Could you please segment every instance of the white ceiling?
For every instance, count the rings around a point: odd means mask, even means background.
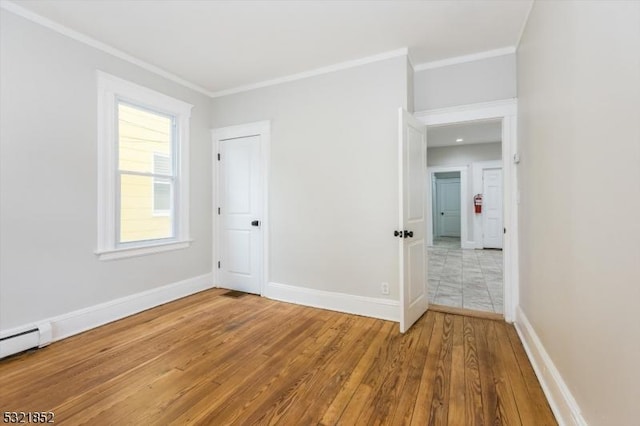
[[[427,144],[429,148],[435,147],[473,144],[495,142],[501,142],[502,138],[501,133],[502,127],[499,119],[494,121],[472,122],[460,124],[432,127],[428,127]],[[462,138],[464,142],[456,142],[457,138]]]
[[[19,6],[113,47],[180,77],[211,92],[215,92],[286,76],[407,47],[415,65],[438,60],[515,46],[533,0],[421,1],[241,1],[147,0],[25,0],[13,2]]]

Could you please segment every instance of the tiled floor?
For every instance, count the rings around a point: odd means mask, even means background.
[[[460,239],[443,237],[434,241],[434,246],[428,248],[429,264],[428,270],[429,280],[429,298],[434,304],[499,313],[503,313],[503,285],[502,250],[484,250],[460,249]]]

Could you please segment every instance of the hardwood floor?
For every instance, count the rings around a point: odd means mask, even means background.
[[[50,345],[49,347],[0,361],[0,410],[5,411],[54,411],[56,424],[193,424],[372,425],[376,424],[533,425],[557,425],[513,327],[502,322],[429,311],[406,335],[400,334],[396,323],[288,304],[248,295],[238,298],[224,297],[224,290],[215,289],[173,302]]]

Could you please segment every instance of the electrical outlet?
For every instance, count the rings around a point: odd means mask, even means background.
[[[381,293],[384,295],[389,295],[389,283],[385,282],[384,282],[382,283],[381,284]]]

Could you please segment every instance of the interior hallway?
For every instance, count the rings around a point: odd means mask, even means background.
[[[503,314],[503,258],[501,250],[484,250],[460,249],[460,238],[441,237],[434,240],[434,246],[428,248],[428,256],[429,298],[434,304]]]

